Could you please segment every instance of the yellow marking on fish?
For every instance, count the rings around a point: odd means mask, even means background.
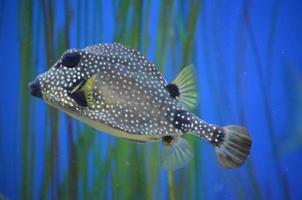
[[[81,91],[85,94],[85,98],[87,102],[88,108],[90,108],[90,109],[94,108],[95,103],[92,95],[93,91],[93,89],[96,79],[97,75],[95,74],[90,78],[88,79],[84,85],[80,90]]]

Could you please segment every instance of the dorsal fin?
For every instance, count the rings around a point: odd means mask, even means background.
[[[189,65],[182,69],[182,70],[176,78],[171,84],[167,85],[167,88],[172,96],[172,92],[174,94],[178,93],[180,94],[174,98],[176,98],[180,100],[185,106],[189,108],[193,108],[196,106],[197,102],[198,95],[197,94],[196,79],[193,65]],[[175,87],[175,85],[178,90],[177,92],[175,88]],[[169,88],[172,89],[173,90],[169,90]]]

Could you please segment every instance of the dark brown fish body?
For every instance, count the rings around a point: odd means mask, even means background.
[[[218,147],[223,143],[225,136],[225,129],[208,124],[187,110],[186,106],[181,100],[182,94],[185,100],[187,90],[185,87],[189,81],[188,72],[182,73],[183,77],[176,81],[177,84],[168,84],[156,67],[137,51],[127,48],[120,44],[101,44],[78,50],[68,50],[56,64],[47,72],[39,76],[34,84],[31,84],[31,88],[37,88],[38,83],[40,91],[32,90],[33,95],[42,97],[47,103],[88,124],[99,130],[104,131],[119,137],[140,142],[145,142],[165,138],[164,141],[169,141],[166,136],[170,136],[180,143],[183,139],[180,136],[190,131],[197,135],[207,139],[211,143]],[[232,160],[232,163],[222,163],[227,167],[240,166],[248,153],[250,145],[249,138],[245,130],[243,139],[248,147],[242,149],[245,155],[236,155],[239,160]],[[190,103],[190,93],[187,93],[187,101]],[[176,163],[177,167],[184,163]],[[222,152],[223,156],[229,152]],[[230,155],[234,153],[230,149]]]

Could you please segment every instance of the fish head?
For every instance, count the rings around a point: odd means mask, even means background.
[[[79,89],[82,83],[94,74],[96,73],[97,65],[98,64],[93,53],[86,51],[83,49],[69,49],[63,53],[59,60],[46,72],[37,76],[35,80],[28,84],[31,95],[43,99],[47,103],[54,106],[58,108],[63,108],[76,109],[81,107],[75,99],[76,98],[72,98],[72,93]]]

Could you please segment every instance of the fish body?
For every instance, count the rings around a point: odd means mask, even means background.
[[[151,63],[139,52],[119,44],[100,44],[81,49],[68,49],[50,70],[38,76],[34,82],[30,84],[31,93],[41,98],[49,104],[65,112],[71,116],[101,131],[109,133],[118,137],[137,142],[146,142],[162,140],[164,145],[161,157],[162,166],[167,169],[176,169],[182,166],[192,158],[192,154],[189,144],[182,138],[183,134],[191,133],[197,136],[204,138],[215,146],[218,159],[223,166],[230,168],[240,166],[248,155],[251,144],[250,138],[246,130],[240,126],[219,127],[205,122],[190,112],[187,108],[194,105],[196,96],[193,90],[194,86],[193,75],[191,67],[185,68],[173,83],[168,83],[164,78],[155,65]],[[230,135],[230,139],[240,143],[238,147],[226,143]],[[229,148],[221,148],[225,145]],[[231,133],[226,135],[227,131]]]

